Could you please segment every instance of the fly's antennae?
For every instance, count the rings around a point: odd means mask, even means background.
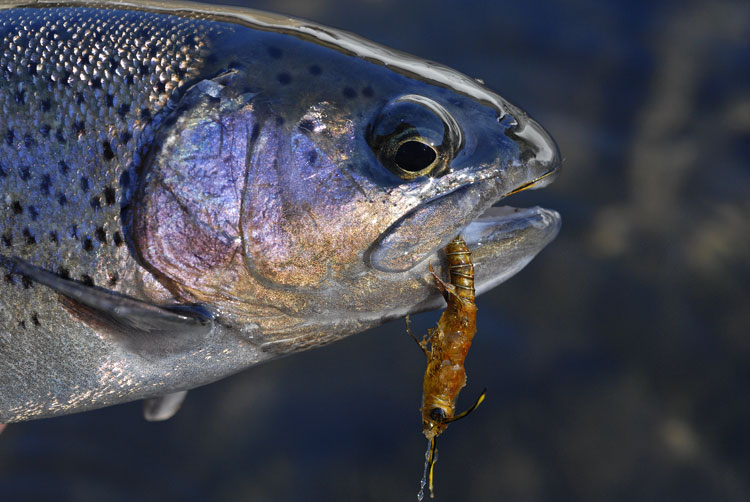
[[[465,411],[443,421],[442,423],[449,423],[454,422],[467,416],[479,406],[485,400],[486,396],[486,387],[479,396],[474,404]]]

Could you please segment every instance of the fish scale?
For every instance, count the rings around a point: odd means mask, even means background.
[[[150,132],[170,100],[170,96],[193,77],[201,68],[208,29],[194,20],[126,10],[113,19],[94,9],[29,9],[12,13],[0,12],[1,56],[0,102],[6,119],[0,126],[4,140],[0,146],[0,191],[4,196],[0,230],[3,252],[89,283],[128,290],[127,284],[120,284],[136,267],[125,247],[120,210],[128,207],[135,168],[142,151],[131,146],[148,144]],[[3,288],[2,295],[16,294],[26,288],[18,276],[5,280],[16,288]]]

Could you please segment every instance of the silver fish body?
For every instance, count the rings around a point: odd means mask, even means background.
[[[0,96],[4,116],[0,136],[0,423],[52,416],[175,393],[216,380],[264,360],[327,343],[406,314],[440,306],[441,299],[428,275],[427,262],[441,263],[440,248],[460,231],[472,248],[480,293],[516,273],[558,233],[559,215],[546,209],[490,208],[497,201],[517,190],[547,185],[559,169],[559,153],[548,134],[522,112],[476,82],[454,71],[315,24],[253,11],[188,4],[180,8],[146,3],[113,5],[40,2],[27,7],[8,6],[0,12]]]

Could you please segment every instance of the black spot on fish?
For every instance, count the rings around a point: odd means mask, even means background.
[[[123,118],[129,113],[130,109],[130,104],[128,103],[123,103],[118,107],[118,111],[117,112],[119,116]]]
[[[321,67],[315,64],[311,65],[308,69],[309,73],[316,76],[321,75],[322,71]]]
[[[19,201],[14,201],[12,204],[12,208],[14,215],[19,215],[23,213],[23,208],[20,203]]]
[[[25,103],[25,90],[18,90],[15,96],[15,100],[17,104],[21,105]]]
[[[116,285],[119,279],[119,277],[117,273],[115,272],[113,272],[109,274],[109,285],[112,286]]]
[[[78,228],[76,224],[72,224],[69,228],[69,233],[70,237],[77,240],[78,238]]]
[[[138,66],[138,73],[142,76],[148,75],[149,71],[149,67],[148,65],[143,63],[139,63]]]
[[[374,91],[372,87],[368,86],[367,86],[362,89],[362,95],[365,97],[370,98],[374,96]]]
[[[115,156],[115,155],[111,147],[111,146],[110,142],[105,140],[102,144],[103,152],[103,156],[105,160],[112,160]]]
[[[94,209],[100,209],[101,207],[101,201],[99,196],[93,196],[90,200],[90,206]]]
[[[147,108],[142,108],[140,112],[140,115],[142,119],[146,120],[151,118],[151,113],[149,109]]]
[[[130,182],[130,178],[129,171],[125,170],[121,175],[119,179],[119,184],[122,188],[126,188],[129,186]]]
[[[298,127],[299,129],[304,130],[310,132],[314,132],[315,125],[313,121],[309,119],[304,119],[299,123]]]
[[[22,275],[21,278],[22,284],[24,288],[25,289],[29,289],[32,287],[33,283],[30,277],[26,276],[27,275]],[[23,327],[25,328],[25,322]]]
[[[33,62],[28,65],[27,69],[30,76],[36,76],[38,72],[37,71],[37,65]]]
[[[114,105],[114,96],[111,94],[107,94],[105,100],[106,98],[106,106],[109,107],[113,107]]]
[[[163,126],[170,126],[174,125],[177,121],[178,119],[177,115],[173,114],[174,115],[171,115],[165,120],[162,123]],[[209,97],[213,102],[214,98]]]
[[[30,205],[28,209],[29,209],[29,213],[32,220],[32,221],[36,221],[38,217],[39,214],[37,209],[32,205]]]
[[[38,314],[35,311],[32,315],[31,319],[33,324],[38,327],[39,326],[41,325]]]
[[[82,274],[81,280],[86,286],[93,287],[95,285],[93,280],[88,274],[84,274],[83,276]]]
[[[51,130],[51,126],[47,124],[42,124],[39,129],[40,134],[44,137],[47,138],[49,137],[49,134]]]
[[[25,134],[24,137],[24,145],[27,149],[31,149],[33,147],[34,143],[33,137],[29,134]]]
[[[134,75],[130,74],[128,74],[125,79],[125,84],[131,86],[134,84]]]
[[[271,58],[276,59],[281,59],[283,55],[283,53],[281,49],[277,47],[273,46],[269,46],[271,47],[268,47],[268,53]]]
[[[69,171],[69,166],[65,163],[66,162],[62,160],[58,162],[58,167],[60,171],[63,175],[66,175]]]
[[[158,48],[156,44],[152,44],[149,48],[148,52],[148,56],[149,58],[153,58],[157,54],[158,50]]]
[[[285,120],[283,117],[279,116],[277,116],[275,121],[277,126],[283,126],[285,122]]]
[[[98,227],[95,232],[95,236],[99,242],[104,243],[106,242],[106,232],[103,227]]]
[[[85,131],[85,122],[83,121],[77,121],[74,125],[74,129],[79,138],[84,135]]]
[[[110,67],[111,70],[115,70],[118,66],[118,61],[115,56],[111,56],[108,60]]]
[[[61,278],[68,280],[70,279],[70,273],[68,269],[64,267],[63,267],[59,269],[58,274]]]
[[[65,138],[63,134],[62,128],[58,128],[55,135],[56,139],[59,143],[65,143]]]
[[[53,244],[59,245],[59,237],[56,231],[50,231],[49,234],[49,238],[50,242],[55,243]]]
[[[14,138],[14,132],[11,128],[6,131],[5,138],[6,142],[9,146],[13,144]]]
[[[124,241],[122,236],[120,232],[116,230],[113,236],[113,241],[115,245],[115,246],[119,247],[122,245]]]
[[[260,133],[260,129],[258,123],[254,124],[252,128],[250,142],[255,142],[258,138]]]
[[[20,170],[20,177],[23,181],[27,181],[31,178],[30,169],[28,166],[22,166]]]
[[[89,84],[94,89],[101,89],[102,85],[102,82],[100,77],[96,77],[92,78]]]
[[[5,281],[10,284],[14,284],[14,280],[12,275],[8,273],[6,273],[5,277]]]
[[[165,91],[165,85],[163,82],[159,82],[155,84],[155,86],[157,93],[163,94]]]
[[[352,99],[357,97],[357,93],[353,88],[349,87],[345,87],[343,90],[343,95],[347,98]]]
[[[287,85],[291,83],[292,79],[290,74],[285,72],[281,72],[283,73],[279,73],[276,77],[277,81],[282,85]]]
[[[105,201],[107,205],[111,205],[115,203],[116,196],[116,192],[114,188],[111,186],[106,186],[103,193],[104,195]]]
[[[35,245],[36,243],[36,238],[28,227],[25,227],[23,231],[23,235],[26,241],[27,246],[28,245]]]
[[[125,131],[121,133],[120,134],[120,141],[123,145],[127,145],[131,138],[132,140],[132,135],[129,131]]]
[[[3,244],[7,247],[11,247],[13,242],[13,237],[11,231],[7,230],[2,236],[2,240]]]
[[[0,167],[0,178],[3,178],[7,176],[7,173],[1,164]]]
[[[40,191],[45,195],[49,195],[50,193],[50,188],[52,183],[50,174],[44,174],[40,183]]]
[[[86,252],[90,252],[93,251],[93,244],[91,238],[87,237],[83,240],[83,248]]]
[[[80,105],[84,103],[84,97],[82,92],[77,92],[75,96],[75,101],[77,105]]]
[[[316,150],[315,150],[310,149],[307,153],[307,159],[309,164],[313,165],[317,162],[318,156],[318,154]]]
[[[81,189],[84,193],[88,192],[89,188],[89,181],[87,177],[83,175],[80,179],[80,185]]]
[[[59,81],[62,85],[69,86],[70,84],[71,75],[68,71],[64,71]]]
[[[20,320],[18,324],[21,329],[25,330],[26,328],[26,324],[24,320]]]
[[[40,105],[43,112],[48,112],[51,108],[51,103],[50,99],[45,99],[41,101]]]

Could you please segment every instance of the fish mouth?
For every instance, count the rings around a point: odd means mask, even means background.
[[[370,265],[380,271],[394,273],[413,272],[428,279],[427,262],[437,267],[444,277],[447,273],[443,249],[448,242],[459,234],[463,237],[472,253],[475,270],[475,287],[478,295],[505,281],[519,271],[558,235],[561,225],[561,218],[558,212],[540,207],[518,208],[498,204],[507,197],[524,190],[540,188],[547,185],[555,178],[560,166],[557,161],[529,180],[520,182],[509,189],[501,176],[492,176],[469,184],[422,204],[403,217],[374,245],[369,254]],[[443,299],[432,297],[416,309],[420,310],[437,306]]]
[[[513,276],[522,269],[548,244],[558,235],[561,227],[561,216],[557,211],[536,206],[529,208],[517,208],[508,206],[490,208],[477,219],[461,230],[461,234],[472,253],[472,259],[475,266],[475,283],[476,293],[480,294],[491,289]],[[444,265],[442,252],[434,253],[436,261]]]

